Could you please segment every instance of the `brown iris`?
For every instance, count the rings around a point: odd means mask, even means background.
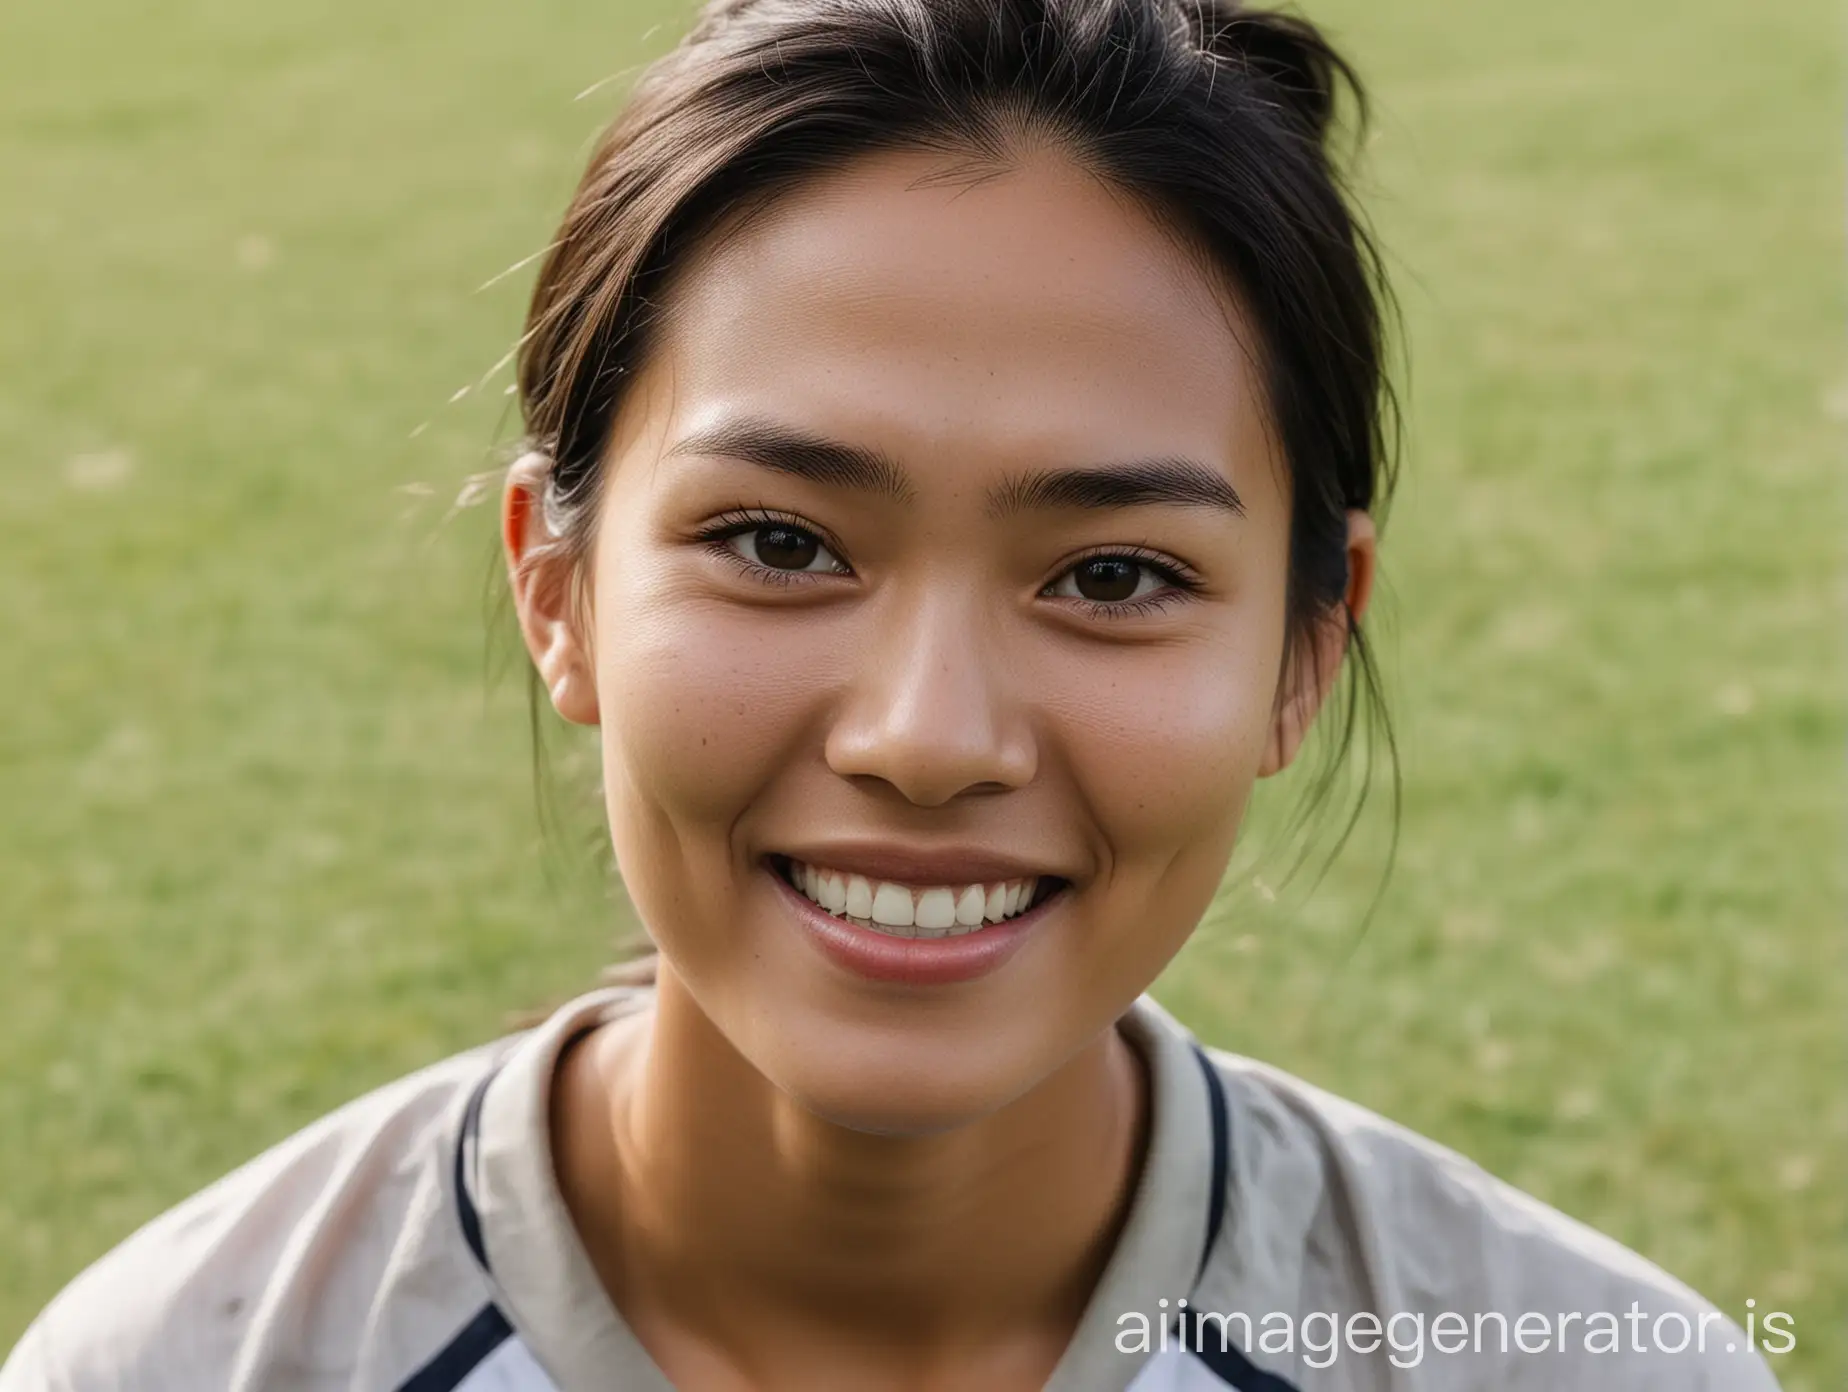
[[[811,534],[787,526],[769,526],[758,529],[754,548],[760,563],[776,569],[805,570],[812,566],[819,553],[821,543]]]
[[[1073,571],[1076,590],[1084,599],[1102,603],[1121,602],[1134,596],[1140,580],[1141,565],[1133,561],[1118,558],[1102,557],[1084,562]]]

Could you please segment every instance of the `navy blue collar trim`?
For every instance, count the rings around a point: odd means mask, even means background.
[[[498,1307],[489,1303],[445,1347],[399,1388],[399,1392],[453,1392],[496,1350],[513,1335],[512,1327]]]
[[[418,1371],[399,1387],[398,1392],[453,1392],[514,1333],[503,1311],[490,1302]],[[498,1066],[491,1068],[475,1086],[467,1102],[453,1158],[454,1189],[460,1227],[467,1246],[485,1275],[489,1270],[479,1213],[472,1197],[469,1169],[477,1152],[481,1108],[487,1087],[498,1072]]]
[[[1202,1278],[1224,1225],[1230,1162],[1229,1109],[1222,1079],[1205,1051],[1196,1043],[1192,1050],[1202,1072],[1208,1097],[1211,1144],[1208,1209],[1195,1285]],[[502,1313],[491,1303],[422,1371],[403,1387],[402,1392],[446,1392],[513,1332]],[[454,1155],[454,1185],[459,1223],[465,1243],[484,1273],[491,1273],[479,1212],[473,1199],[470,1169],[478,1150],[481,1113],[487,1089],[499,1072],[498,1065],[487,1072],[475,1086],[467,1102]],[[1236,1349],[1223,1352],[1196,1351],[1207,1366],[1241,1392],[1296,1392],[1290,1384],[1254,1367]],[[459,1365],[452,1382],[439,1379]]]
[[[453,1158],[455,1194],[461,1231],[469,1250],[484,1272],[490,1272],[480,1217],[472,1196],[470,1168],[478,1152],[481,1111],[488,1086],[499,1073],[497,1065],[487,1072],[475,1086],[468,1100]]]
[[[1237,1348],[1228,1343],[1222,1348],[1209,1345],[1191,1350],[1191,1355],[1197,1358],[1220,1379],[1239,1392],[1300,1392],[1295,1385],[1281,1377],[1258,1368]]]
[[[1205,1241],[1196,1278],[1196,1287],[1203,1276],[1225,1220],[1230,1161],[1229,1107],[1222,1079],[1205,1051],[1196,1043],[1192,1049],[1206,1081],[1210,1113],[1212,1160]],[[1236,1392],[1299,1392],[1293,1384],[1252,1364],[1242,1351],[1229,1345],[1222,1349],[1209,1346],[1188,1350]],[[1175,1327],[1183,1348],[1187,1347],[1185,1336],[1185,1312],[1177,1317]]]
[[[1195,1280],[1196,1285],[1203,1278],[1213,1249],[1224,1225],[1230,1161],[1229,1109],[1222,1079],[1204,1050],[1195,1043],[1193,1053],[1203,1073],[1209,1099],[1212,1154],[1208,1200],[1208,1212],[1203,1245]]]

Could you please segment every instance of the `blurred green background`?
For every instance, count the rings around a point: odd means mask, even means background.
[[[665,1],[264,5],[228,0],[27,0],[0,8],[0,962],[0,1350],[67,1278],[142,1221],[339,1101],[501,1029],[510,1011],[575,993],[606,958],[619,918],[571,831],[548,852],[535,819],[518,674],[493,681],[490,517],[448,506],[509,430],[504,372],[482,376],[516,337],[530,269],[476,288],[544,244],[627,66],[670,43],[686,13]],[[1412,348],[1405,486],[1387,532],[1386,656],[1407,774],[1400,863],[1368,930],[1356,936],[1380,869],[1378,817],[1320,886],[1281,879],[1262,843],[1294,790],[1268,793],[1221,905],[1160,991],[1209,1040],[1267,1058],[1434,1136],[1661,1262],[1741,1318],[1746,1298],[1794,1313],[1799,1349],[1776,1363],[1787,1388],[1838,1389],[1848,1378],[1848,1105],[1844,1104],[1842,427],[1848,408],[1843,342],[1841,15],[1820,1],[1524,5],[1312,0],[1373,83],[1380,117],[1360,186],[1393,258]]]

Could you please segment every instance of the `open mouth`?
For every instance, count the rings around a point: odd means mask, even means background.
[[[930,939],[967,936],[1016,918],[1046,901],[1065,887],[1066,881],[1053,875],[1003,881],[934,885],[901,884],[798,861],[786,856],[770,857],[771,868],[790,886],[834,918],[851,925],[893,938]]]

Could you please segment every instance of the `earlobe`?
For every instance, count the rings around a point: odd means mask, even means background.
[[[593,726],[600,724],[600,715],[594,684],[581,664],[574,664],[572,670],[547,681],[547,688],[554,707],[562,718],[574,724]]]
[[[1333,637],[1334,652],[1330,655],[1333,619],[1322,621],[1309,652],[1297,654],[1277,702],[1258,772],[1259,777],[1272,777],[1289,767],[1299,750],[1327,691],[1332,685],[1332,679],[1325,682],[1322,675],[1331,669],[1338,670],[1345,638]]]
[[[592,726],[601,723],[594,682],[591,678],[587,658],[567,623],[562,620],[553,620],[550,644],[538,662],[539,673],[554,706],[560,716],[571,723]]]
[[[549,462],[542,454],[527,454],[510,467],[503,497],[502,532],[513,602],[528,652],[557,712],[575,724],[597,725],[600,718],[592,669],[572,609],[571,558],[562,553],[546,522],[542,499]]]

